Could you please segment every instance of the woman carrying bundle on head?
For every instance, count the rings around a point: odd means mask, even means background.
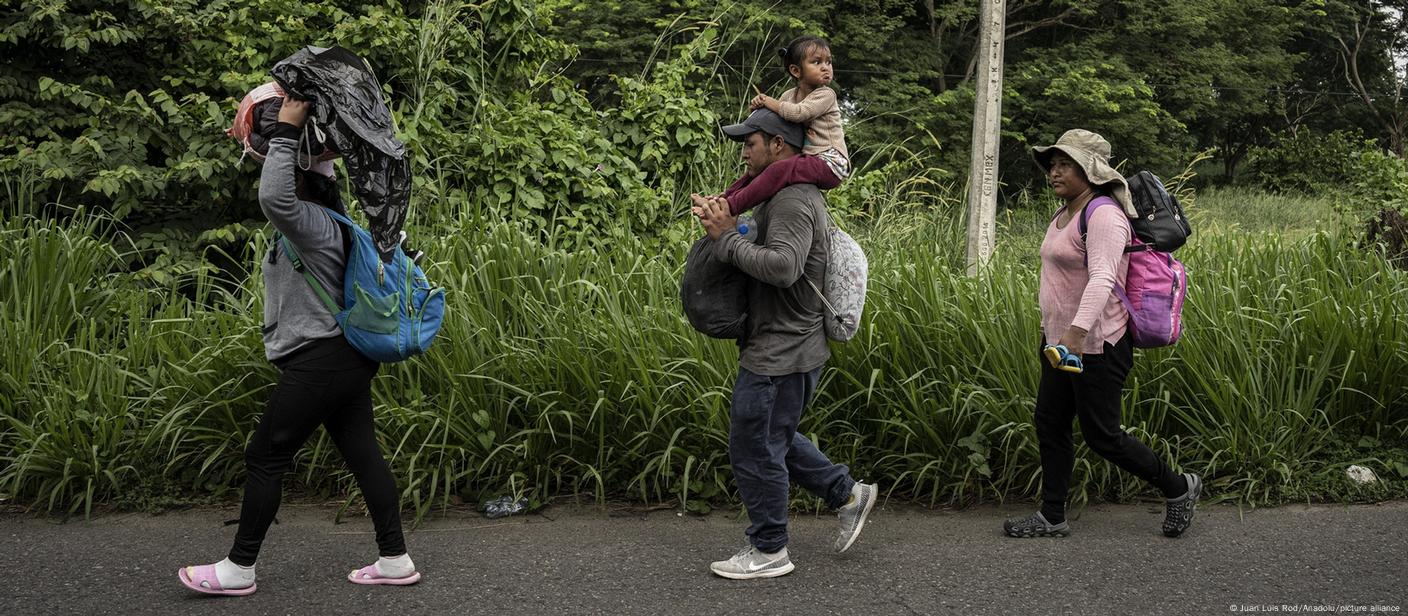
[[[259,205],[282,239],[273,241],[263,271],[265,292],[263,339],[266,357],[278,367],[281,375],[245,453],[247,474],[238,528],[228,557],[214,564],[183,567],[177,575],[184,586],[206,594],[245,595],[255,592],[255,563],[266,534],[281,503],[281,477],[289,470],[294,456],[320,424],[325,428],[355,476],[373,520],[380,559],[346,575],[349,581],[360,584],[409,585],[421,579],[406,549],[400,517],[399,494],[390,467],[379,449],[372,413],[371,382],[380,365],[352,347],[332,314],[304,275],[306,271],[326,288],[341,289],[347,265],[347,240],[343,228],[327,210],[346,215],[330,160],[300,159],[299,146],[310,103],[284,97],[275,122],[265,122],[260,131],[268,141],[259,190]],[[295,247],[297,259],[286,252],[285,241]]]

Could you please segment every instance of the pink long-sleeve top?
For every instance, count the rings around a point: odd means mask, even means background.
[[[1128,259],[1123,252],[1132,235],[1130,223],[1121,208],[1117,204],[1100,206],[1090,214],[1085,242],[1081,239],[1078,217],[1066,222],[1064,214],[1056,216],[1049,226],[1040,249],[1039,304],[1046,343],[1055,344],[1072,324],[1088,331],[1082,354],[1103,354],[1103,343],[1116,343],[1126,332],[1129,315],[1114,291],[1114,284],[1127,280]]]

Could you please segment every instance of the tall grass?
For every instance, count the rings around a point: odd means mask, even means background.
[[[539,498],[565,493],[686,504],[731,495],[726,418],[737,353],[732,344],[697,335],[680,315],[677,285],[685,245],[621,244],[601,253],[550,249],[506,226],[486,227],[466,217],[432,250],[431,276],[449,288],[450,309],[442,337],[426,357],[384,368],[373,387],[380,436],[407,500],[421,515],[454,501],[507,492]],[[0,224],[0,336],[0,493],[42,509],[79,513],[108,500],[142,505],[139,495],[221,494],[240,485],[243,452],[276,375],[261,356],[259,276],[228,292],[201,273],[177,288],[139,288],[119,266],[121,250],[98,219],[80,215],[65,222],[15,216]],[[1184,340],[1175,348],[1140,353],[1126,397],[1125,425],[1183,468],[1207,474],[1217,492],[1257,504],[1306,494],[1330,460],[1327,446],[1365,436],[1391,441],[1408,437],[1408,279],[1380,258],[1328,233],[1298,241],[1213,232],[1198,236],[1183,253],[1192,281]],[[961,276],[961,224],[937,202],[925,213],[876,216],[869,225],[850,225],[870,252],[872,284],[863,329],[855,341],[837,346],[801,428],[831,455],[899,496],[927,503],[958,503],[1036,494],[1039,464],[1031,414],[1038,373],[1035,268],[1015,250],[1000,253],[990,275],[977,279]],[[328,439],[320,435],[299,454],[293,482],[303,489],[355,497],[355,487]],[[1075,480],[1076,497],[1131,497],[1145,488],[1081,447]]]
[[[1200,230],[1214,232],[1269,233],[1288,239],[1300,239],[1340,222],[1335,199],[1330,196],[1274,195],[1243,187],[1209,188],[1198,195],[1198,205],[1187,209],[1191,221]]]

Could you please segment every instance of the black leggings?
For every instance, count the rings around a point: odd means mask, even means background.
[[[240,566],[253,566],[267,531],[280,506],[282,477],[289,469],[296,452],[320,424],[324,426],[356,478],[373,519],[380,556],[396,556],[406,553],[400,518],[399,498],[393,475],[378,446],[373,421],[370,385],[379,365],[354,350],[342,336],[318,341],[277,362],[282,374],[245,454],[247,474],[238,531],[228,558]]]
[[[1166,498],[1176,498],[1186,492],[1186,482],[1148,447],[1121,429],[1122,395],[1125,380],[1132,367],[1133,357],[1131,338],[1128,333],[1115,344],[1104,343],[1103,355],[1083,355],[1084,373],[1076,374],[1055,370],[1044,358],[1040,359],[1042,370],[1035,412],[1035,424],[1039,441],[1043,476],[1043,511],[1049,519],[1054,515],[1062,518],[1074,464],[1075,454],[1071,420],[1078,418],[1085,441],[1090,448],[1122,469],[1158,487]]]

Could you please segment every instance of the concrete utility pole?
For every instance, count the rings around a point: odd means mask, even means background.
[[[1004,56],[1006,0],[980,0],[980,41],[976,80],[976,89],[968,197],[967,246],[967,275],[976,276],[990,260],[994,249],[996,196],[1001,116],[1001,106]]]

